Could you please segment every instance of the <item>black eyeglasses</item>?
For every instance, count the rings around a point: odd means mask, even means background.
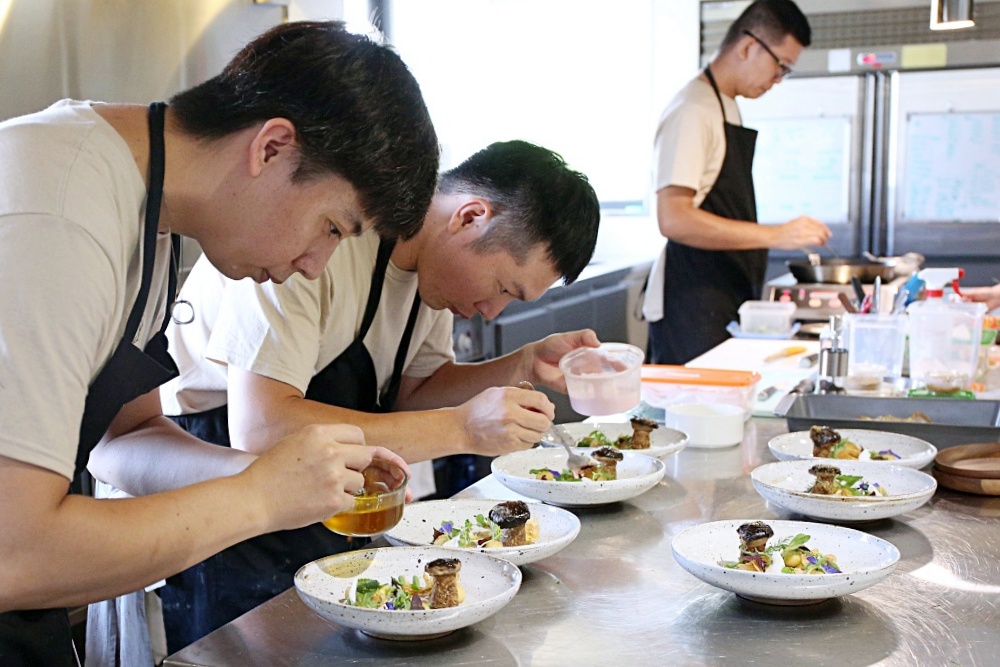
[[[757,42],[774,60],[778,66],[780,72],[778,78],[782,79],[788,75],[793,71],[792,68],[779,58],[764,41],[748,30],[742,30],[743,34],[749,36]]]

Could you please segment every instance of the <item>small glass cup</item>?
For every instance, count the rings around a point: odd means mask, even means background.
[[[351,537],[368,537],[380,534],[396,526],[402,518],[408,479],[406,471],[396,463],[383,459],[376,459],[363,471],[365,486],[354,495],[354,508],[337,513],[322,522],[332,532]]]

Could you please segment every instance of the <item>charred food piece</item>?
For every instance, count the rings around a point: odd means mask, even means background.
[[[654,430],[658,428],[658,424],[653,420],[645,418],[633,417],[630,421],[633,431],[633,435],[631,445],[631,449],[648,449],[650,446],[650,433]]]
[[[829,457],[831,449],[841,440],[841,436],[831,428],[826,426],[813,426],[810,430],[810,438],[813,444],[813,456],[825,458]]]
[[[489,520],[497,524],[501,529],[501,544],[506,547],[527,545],[526,523],[530,517],[530,511],[528,505],[522,501],[506,501],[498,504],[489,511]]]
[[[458,605],[465,596],[458,582],[458,577],[461,566],[461,560],[452,558],[443,558],[429,562],[425,567],[425,571],[433,580],[430,596],[430,608],[435,609],[453,607]]]
[[[766,554],[766,543],[773,535],[773,529],[767,524],[760,521],[739,525],[737,532],[741,542],[740,555],[741,569],[755,570],[762,572],[766,571],[771,563],[771,557]]]
[[[618,450],[614,448],[605,446],[597,449],[592,453],[592,457],[597,463],[599,473],[598,479],[607,480],[613,480],[617,479],[617,472],[616,467],[618,462],[623,460],[623,454]]]
[[[813,486],[809,489],[809,493],[828,495],[836,495],[838,488],[836,477],[842,473],[837,466],[823,464],[819,464],[811,467],[808,472],[817,478]]]

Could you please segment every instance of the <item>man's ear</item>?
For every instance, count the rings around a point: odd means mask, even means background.
[[[292,122],[283,118],[272,118],[265,122],[251,139],[247,154],[249,174],[254,177],[261,175],[266,166],[273,164],[283,159],[290,159],[297,156],[296,128]]]
[[[492,207],[488,201],[479,197],[470,197],[462,202],[454,211],[448,223],[448,229],[450,233],[457,233],[461,231],[477,231],[481,233],[486,230],[493,216]]]

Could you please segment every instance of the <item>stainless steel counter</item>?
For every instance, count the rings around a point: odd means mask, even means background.
[[[380,641],[326,621],[307,609],[292,589],[167,659],[165,665],[247,666],[318,665],[569,665],[800,665],[810,667],[864,665],[996,665],[1000,647],[1000,500],[939,491],[929,504],[900,518],[861,525],[861,529],[893,542],[903,555],[896,571],[885,581],[852,595],[806,607],[771,606],[750,602],[701,582],[677,566],[670,552],[670,538],[686,527],[711,520],[742,518],[798,518],[765,502],[752,488],[748,473],[756,466],[773,460],[765,445],[770,437],[786,430],[783,419],[753,418],[741,446],[718,450],[686,450],[667,460],[667,476],[658,486],[633,501],[576,511],[582,522],[580,537],[559,554],[523,568],[523,586],[512,602],[494,617],[442,639],[420,642]],[[516,498],[490,476],[461,493],[461,497]]]

